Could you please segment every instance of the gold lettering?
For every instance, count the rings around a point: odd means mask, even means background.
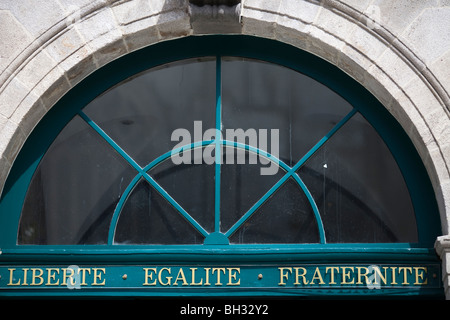
[[[325,282],[323,280],[321,273],[318,266],[317,268],[316,266],[316,269],[314,273],[310,283],[311,285],[314,284],[314,280],[319,280],[319,284],[325,284]]]
[[[414,285],[426,285],[428,279],[425,279],[425,281],[423,281],[424,279],[424,272],[425,274],[428,272],[427,267],[414,267],[415,275],[415,280]],[[419,282],[419,277],[421,280],[421,282]]]
[[[404,281],[403,281],[402,285],[407,285],[408,283],[408,279],[407,274],[408,272],[412,274],[412,268],[410,267],[399,267],[399,273],[403,272],[403,277]]]
[[[338,271],[339,273],[339,268],[337,267],[326,267],[326,273],[328,273],[328,271],[331,271],[330,278],[330,284],[336,284],[334,276],[334,271]]]
[[[22,270],[24,271],[23,280],[22,286],[26,286],[28,285],[27,280],[27,273],[29,269],[27,268],[23,268]]]
[[[228,270],[229,276],[229,280],[227,284],[227,286],[230,285],[228,286],[236,285],[240,285],[240,279],[236,282],[233,283],[233,279],[235,282],[237,279],[237,274],[240,274],[240,268],[227,268]]]
[[[162,278],[162,273],[163,271],[167,271],[170,276],[171,272],[171,269],[169,268],[163,267],[165,268],[161,268],[158,274],[158,280],[161,285],[165,286],[169,286],[171,283],[171,281],[172,277],[167,276],[166,278],[167,282],[163,283]]]
[[[399,283],[396,282],[396,271],[397,267],[391,267],[391,271],[392,277],[391,285],[395,285]]]
[[[348,285],[346,284],[354,284],[354,279],[350,282],[349,283],[347,279],[351,277],[351,273],[349,273],[354,271],[354,267],[341,267],[342,271],[342,284]],[[346,269],[351,269],[347,271]]]
[[[93,272],[94,270],[93,276],[93,280],[92,284],[93,286],[95,285],[104,286],[105,284],[105,279],[103,279],[103,281],[99,283],[97,283],[97,280],[101,281],[102,279],[102,272],[104,276],[106,272],[105,268],[92,268]]]
[[[59,280],[60,279],[56,280],[56,274],[59,274],[60,270],[59,268],[47,268],[47,281],[46,285],[53,286],[58,286],[59,284]],[[52,281],[55,281],[53,284]]]
[[[269,279],[273,278],[271,272],[279,272],[278,286],[308,286],[337,285],[341,286],[377,284],[392,286],[425,286],[429,284],[428,279],[431,272],[427,266],[401,265],[388,266],[328,265],[306,265],[302,266],[290,266],[274,267],[271,271],[267,269]],[[207,267],[171,266],[167,267],[156,266],[154,267],[142,267],[144,277],[142,286],[177,286],[181,287],[194,286],[241,286],[241,267]],[[107,270],[111,267],[81,268],[68,268],[31,266],[19,268],[3,267],[2,272],[9,272],[9,279],[3,285],[21,287],[28,286],[39,287],[47,286],[51,287],[75,284],[86,286],[106,286]],[[249,272],[264,272],[255,267],[250,267]]]
[[[384,275],[381,274],[380,268],[376,266],[377,267],[373,267],[374,273],[378,274],[378,276],[375,276],[375,284],[380,284],[382,283],[377,283],[377,280],[380,278],[384,285],[388,284],[387,283],[387,271],[388,267],[383,267],[384,271]]]
[[[75,285],[74,280],[75,282],[74,275],[74,269],[70,268],[63,268],[63,283],[62,281],[61,285],[66,286],[67,284],[67,279],[70,279],[70,285]],[[70,275],[67,274],[67,271],[70,271]]]
[[[368,272],[368,268],[366,267],[356,267],[357,271],[357,280],[356,284],[367,284],[368,282],[368,277],[367,279]],[[363,277],[365,277],[365,281],[363,283],[362,278]],[[362,274],[361,270],[365,270],[364,274],[363,272]]]
[[[217,280],[215,285],[218,286],[222,285],[222,283],[220,281],[220,272],[223,272],[225,274],[226,271],[225,268],[212,268],[212,274],[217,271]]]
[[[290,273],[292,273],[292,268],[288,267],[279,267],[280,281],[278,284],[279,286],[283,285],[283,286],[287,284],[284,281],[285,278],[287,280],[289,276],[288,274],[283,271],[286,270]]]
[[[13,283],[13,274],[16,269],[14,268],[8,268],[9,272],[9,281],[7,285],[8,286],[13,286],[20,285],[20,279],[15,283]]]
[[[149,271],[151,271],[156,274],[156,268],[143,268],[143,269],[145,272],[145,278],[144,276],[145,281],[144,281],[143,285],[152,285],[152,286],[156,285],[156,279],[151,283],[148,282],[148,279],[153,280],[153,275],[151,272],[149,275]]]
[[[307,285],[308,283],[308,282],[305,277],[307,270],[305,268],[301,267],[294,267],[295,273],[295,279],[294,285],[298,285],[302,283],[299,282],[299,278],[302,278],[303,280],[303,285]],[[300,274],[299,272],[300,268],[303,272]]]
[[[204,268],[205,272],[205,281],[204,285],[207,286],[211,285],[210,284],[209,279],[209,272],[211,268]]]
[[[198,286],[203,284],[203,279],[199,280],[201,281],[197,283],[195,281],[195,276],[197,268],[190,268],[191,270],[191,281],[190,285]]]
[[[178,285],[177,281],[181,279],[183,283],[182,286],[187,286],[188,284],[188,282],[186,280],[183,269],[181,268],[179,268],[179,271],[177,277],[176,277],[174,282],[173,285],[176,286]]]
[[[80,285],[87,285],[86,280],[86,271],[90,276],[91,272],[91,269],[89,268],[79,268],[78,273],[80,274],[81,271],[81,281]]]
[[[39,268],[31,268],[32,274],[32,281],[30,285],[33,286],[37,286],[42,285],[43,281],[44,283],[44,278],[42,277],[43,273],[43,270]],[[36,279],[39,279],[39,281],[37,284]],[[39,274],[36,273],[39,272]]]

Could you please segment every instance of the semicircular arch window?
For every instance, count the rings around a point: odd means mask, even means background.
[[[18,244],[133,244],[160,245],[349,243],[379,243],[418,242],[418,236],[414,210],[405,180],[391,152],[377,132],[358,110],[332,90],[308,76],[283,66],[265,61],[226,56],[214,56],[177,61],[150,69],[120,83],[89,103],[68,123],[48,149],[34,173],[23,206],[18,235]]]

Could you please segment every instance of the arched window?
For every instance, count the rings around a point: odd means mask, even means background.
[[[17,255],[51,251],[56,256],[69,253],[102,263],[110,261],[104,255],[116,255],[133,261],[145,255],[147,261],[179,261],[190,264],[200,257],[206,261],[231,263],[329,261],[348,263],[359,255],[358,262],[377,263],[397,263],[406,260],[430,264],[436,262],[431,246],[439,230],[438,216],[430,185],[418,156],[403,130],[376,100],[353,80],[323,60],[289,46],[272,41],[242,36],[207,36],[188,38],[152,46],[121,58],[96,72],[66,95],[41,122],[23,149],[11,174],[1,204],[3,220],[16,227],[2,236],[3,249]],[[423,287],[404,287],[406,294],[425,292]],[[289,294],[303,294],[297,285]],[[440,287],[433,284],[430,292],[440,292]],[[440,270],[438,263],[429,269]],[[144,294],[159,294],[157,290]]]
[[[416,220],[407,187],[395,160],[381,138],[363,116],[344,99],[315,80],[291,69],[257,60],[218,56],[211,58],[178,61],[153,68],[121,83],[88,104],[67,125],[54,141],[38,166],[26,195],[18,237],[18,244],[167,244],[276,243],[417,242]]]

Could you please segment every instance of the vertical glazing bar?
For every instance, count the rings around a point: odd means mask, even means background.
[[[217,55],[216,60],[216,108],[215,112],[216,116],[215,129],[216,129],[215,142],[215,232],[220,232],[220,189],[221,167],[221,127],[222,121],[221,88],[221,57]]]

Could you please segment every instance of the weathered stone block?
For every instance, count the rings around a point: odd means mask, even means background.
[[[398,55],[398,53],[391,49],[386,49],[383,53],[375,62],[376,65],[383,70],[387,75],[388,73],[390,77],[401,89],[409,82],[417,76],[417,74],[414,69],[403,60],[401,56]]]
[[[122,34],[115,20],[115,17],[110,9],[105,9],[98,12],[86,19],[82,20],[74,26],[76,28],[91,52],[94,54],[94,58],[98,66],[99,67],[123,54],[128,52],[122,39]]]
[[[65,31],[53,39],[46,47],[46,51],[50,56],[58,64],[62,62],[75,52],[86,45],[85,39],[81,37],[77,29],[72,26],[70,28],[63,30]]]
[[[344,16],[339,14],[336,14],[335,10],[331,10],[328,8],[323,7],[320,11],[313,24],[319,28],[339,39],[339,40],[344,41],[351,36],[354,30],[357,26],[353,22],[349,20]]]
[[[76,51],[64,60],[60,62],[58,66],[62,69],[66,76],[71,86],[76,84],[97,68],[97,64],[95,60],[94,61],[94,56],[91,52],[88,47],[85,46]]]
[[[157,16],[157,26],[161,39],[167,39],[185,36],[192,34],[192,30],[191,26],[190,17],[187,9],[182,8],[173,11],[163,12]]]
[[[6,122],[4,118],[0,119],[0,123],[4,123],[0,128],[0,153],[2,157],[7,159],[9,163],[12,163],[25,140],[25,136],[22,134],[21,130],[18,129],[18,125],[10,120],[6,120]]]
[[[267,38],[275,38],[275,28],[279,15],[274,11],[263,11],[255,9],[245,2],[241,8],[241,19],[243,26],[243,33],[251,35],[262,35]]]
[[[342,0],[340,1],[346,4],[346,5],[359,11],[364,12],[370,4],[373,1],[371,0]]]
[[[44,49],[33,56],[29,60],[16,76],[22,83],[26,84],[27,87],[32,88],[38,84],[46,75],[48,73],[56,66],[56,63]]]
[[[403,0],[399,1],[383,0],[375,0],[369,5],[378,9],[379,13],[379,20],[381,25],[395,35],[398,36],[402,33],[425,8],[439,5],[439,0]]]
[[[450,67],[450,50],[444,54],[428,65],[428,67],[434,75],[442,85],[447,94],[450,95],[450,71],[449,73]],[[449,112],[450,110],[450,106],[448,106]]]
[[[427,63],[431,63],[443,55],[450,50],[450,7],[444,7],[440,8],[430,8],[423,11],[402,34],[401,37],[416,53],[421,59]]]
[[[317,16],[321,8],[320,1],[313,2],[307,1],[302,1],[282,0],[279,5],[278,12],[281,17],[285,16],[291,19],[300,20],[301,22],[306,24],[313,23]]]
[[[53,69],[33,88],[32,92],[41,99],[46,109],[50,109],[71,87],[65,75],[64,70],[58,66]]]
[[[28,1],[8,1],[5,5],[25,29],[35,38],[37,38],[47,31],[48,29],[57,24],[66,17],[65,11],[58,2],[57,0],[47,0],[45,1],[39,1],[39,3],[31,3]]]
[[[8,118],[13,114],[17,107],[26,96],[30,89],[29,87],[18,79],[14,77],[7,85],[1,93],[0,96],[0,114]]]
[[[0,194],[2,194],[4,183],[5,182],[7,178],[11,168],[11,164],[10,163],[6,158],[2,157],[0,157]],[[0,128],[2,127],[0,123]]]
[[[0,10],[0,30],[1,28],[0,37],[0,76],[3,72],[20,52],[22,52],[26,47],[34,39],[28,32],[15,18],[12,13],[6,10]],[[1,80],[0,85],[1,87]]]
[[[313,25],[310,25],[309,33],[310,37],[310,42],[308,47],[310,51],[324,59],[333,63],[336,65],[341,56],[341,52],[345,45],[345,42],[334,35],[329,33],[326,31]]]
[[[280,5],[283,0],[273,0],[269,1],[263,0],[241,0],[241,5],[245,8],[251,8],[255,10],[260,11],[276,13],[279,11]],[[258,10],[258,9],[262,9],[263,10]]]
[[[26,137],[33,130],[36,124],[40,121],[47,111],[44,106],[39,97],[32,93],[27,95],[27,96],[18,107],[13,114],[10,119],[12,122],[19,124],[19,128],[23,133]]]

